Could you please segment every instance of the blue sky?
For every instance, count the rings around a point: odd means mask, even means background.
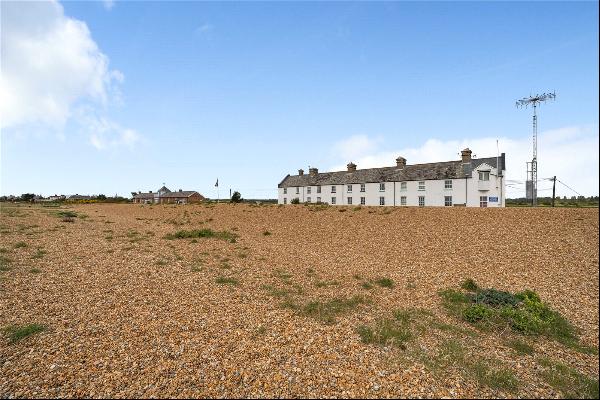
[[[277,184],[289,173],[314,165],[322,171],[342,168],[350,160],[362,167],[393,165],[395,157],[403,154],[410,163],[458,159],[458,151],[467,145],[480,157],[496,155],[496,138],[502,151],[506,152],[513,197],[522,195],[526,159],[531,156],[531,111],[515,109],[515,100],[530,94],[556,90],[557,101],[540,107],[540,178],[554,175],[584,195],[598,195],[598,2],[407,3],[283,2],[276,3],[118,2],[2,3],[2,79],[1,194],[95,193],[128,195],[132,191],[156,190],[164,182],[172,189],[197,190],[208,197],[216,197],[214,183],[219,177],[221,197],[236,189],[246,198],[275,197]],[[561,186],[558,195],[575,194]]]

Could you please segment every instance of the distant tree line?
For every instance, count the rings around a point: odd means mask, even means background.
[[[592,196],[588,197],[582,196],[571,196],[569,199],[566,195],[562,197],[558,196],[555,199],[555,207],[599,207],[599,196]],[[506,198],[506,206],[527,206],[531,205],[531,200],[526,198],[518,198],[510,199]],[[537,202],[539,206],[552,206],[552,197],[538,197]]]

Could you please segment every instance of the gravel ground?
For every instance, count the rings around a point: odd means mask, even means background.
[[[37,323],[46,326],[46,330],[13,343],[7,334],[0,335],[0,398],[10,397],[544,397],[567,396],[547,379],[540,358],[561,362],[598,382],[598,355],[586,354],[544,338],[519,337],[510,332],[480,332],[447,314],[437,292],[473,277],[481,286],[513,291],[532,289],[579,329],[582,344],[598,347],[598,258],[598,209],[334,208],[298,206],[202,205],[170,206],[87,204],[68,207],[79,214],[72,222],[63,222],[54,207],[3,206],[0,218],[0,248],[5,267],[0,273],[0,328]],[[363,343],[356,329],[362,325],[371,325],[398,310],[420,310],[406,349]],[[360,295],[363,302],[351,306],[332,321],[323,321],[300,308],[312,301],[326,302]],[[512,374],[519,383],[516,387],[488,384],[467,371],[473,360]],[[177,231],[206,228],[238,234],[234,241],[209,238],[167,240],[164,236]],[[533,354],[519,355],[505,343],[518,337],[536,348]],[[461,347],[464,357],[448,357],[449,342]],[[393,288],[381,287],[374,282],[381,277],[393,280]]]

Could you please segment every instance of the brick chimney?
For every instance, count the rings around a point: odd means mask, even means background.
[[[406,159],[401,156],[399,156],[396,160],[397,167],[400,168],[404,168],[406,165]]]
[[[309,175],[314,176],[318,174],[318,168],[316,168],[312,167],[314,168],[309,168]]]
[[[347,171],[350,172],[355,172],[357,167],[353,162],[349,162],[351,163],[347,164]]]
[[[303,169],[299,169],[298,171],[298,175],[301,176],[305,175],[304,174],[304,170]]]
[[[469,148],[465,148],[465,149],[461,151],[462,161],[462,163],[469,163],[471,162],[471,158],[472,152]]]

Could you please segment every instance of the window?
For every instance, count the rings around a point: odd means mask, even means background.
[[[443,188],[448,189],[452,189],[452,180],[445,180],[445,187]]]
[[[488,197],[486,196],[480,196],[480,207],[482,207],[484,208],[488,206]]]
[[[365,192],[365,184],[361,184],[360,187],[360,192]]]
[[[366,199],[365,197],[361,197],[360,199],[360,203],[361,205],[365,205],[366,203]]]
[[[307,194],[311,194],[311,187],[309,187],[311,186],[307,187]]]
[[[425,181],[419,181],[418,184],[418,190],[420,191],[424,191],[425,189]]]
[[[296,187],[296,194],[299,194],[299,187]]]
[[[311,197],[309,197],[311,196],[307,197],[307,202],[310,203],[311,201]]]
[[[405,196],[401,196],[400,200],[401,202],[401,206],[406,206],[407,204],[407,197]]]
[[[331,204],[336,204],[336,197],[332,197],[331,200]]]
[[[384,196],[380,196],[379,201],[380,205],[383,206],[385,205],[385,198]]]
[[[419,207],[424,207],[425,205],[425,196],[419,196],[418,199],[418,203]]]
[[[404,190],[403,191],[407,190],[407,182],[401,182],[400,186],[400,190]]]
[[[385,191],[385,183],[380,183],[379,186],[379,191]]]
[[[348,193],[352,193],[352,185],[347,185],[347,191]]]
[[[479,171],[479,180],[482,181],[489,181],[490,171]]]
[[[321,197],[317,197],[317,203],[321,203]]]
[[[336,186],[332,186],[331,189],[331,193],[336,193]]]
[[[318,194],[321,193],[321,186],[317,186],[317,192]]]
[[[452,206],[452,196],[444,196],[444,206]]]
[[[283,204],[287,204],[287,198],[284,198],[283,200]]]
[[[348,197],[347,199],[347,203],[348,205],[352,205],[352,197]]]
[[[287,194],[287,188],[284,188],[283,190],[283,194]]]

